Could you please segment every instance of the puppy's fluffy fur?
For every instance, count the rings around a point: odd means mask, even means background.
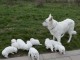
[[[54,45],[55,52],[57,50],[59,50],[60,54],[65,54],[65,47],[63,45],[59,45],[58,44]]]
[[[15,40],[17,39],[12,39],[11,42],[12,43],[18,42]]]
[[[18,49],[24,50],[28,50],[32,47],[32,43],[29,41],[27,41],[27,45],[22,39],[19,39],[15,40],[17,39],[12,39],[11,42],[11,46],[16,47]]]
[[[24,51],[25,42],[21,39],[17,39],[18,49],[23,49]]]
[[[41,44],[40,43],[38,39],[37,39],[31,38],[30,41],[32,44],[33,45],[43,45]]]
[[[33,46],[31,42],[29,41],[28,40],[26,45],[25,43],[24,50],[28,50]]]
[[[53,45],[50,39],[48,37],[47,39],[46,37],[45,42],[46,49],[51,49],[52,53],[53,51]]]
[[[57,44],[58,45],[63,45],[61,43],[54,40],[51,40],[49,39],[52,43],[53,46]]]
[[[11,46],[16,47],[18,49],[19,49],[19,45],[16,40],[17,39],[12,39],[11,42]]]
[[[55,37],[59,43],[60,41],[61,43],[61,36],[62,38],[67,31],[69,33],[69,37],[68,44],[71,40],[72,36],[72,34],[76,34],[76,31],[74,31],[75,22],[71,19],[65,19],[64,21],[58,22],[52,18],[54,17],[51,16],[51,13],[48,18],[42,23],[44,27],[45,26],[46,26],[50,32],[51,34],[52,36],[53,34],[53,40],[55,40]]]
[[[39,53],[35,48],[31,47],[29,50],[28,54],[29,58],[31,55],[32,60],[36,59],[39,60]]]
[[[2,55],[7,58],[9,57],[7,56],[11,53],[14,54],[14,52],[17,53],[17,48],[10,46],[6,47],[2,52]]]

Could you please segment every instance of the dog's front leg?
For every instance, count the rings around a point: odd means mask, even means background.
[[[61,35],[60,35],[56,37],[57,41],[60,42],[61,42]]]
[[[32,57],[32,60],[34,60],[34,57]]]
[[[8,55],[4,56],[8,59]]]
[[[29,51],[28,56],[28,60],[31,60],[30,55],[31,55]]]
[[[34,56],[30,56],[32,57],[32,60],[34,60]]]
[[[55,40],[55,37],[53,35],[53,40]]]
[[[39,60],[39,54],[37,54],[37,60]]]

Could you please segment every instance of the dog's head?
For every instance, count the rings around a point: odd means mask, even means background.
[[[12,39],[11,42],[11,43],[15,43],[16,41],[16,39]]]
[[[46,27],[52,22],[53,18],[51,14],[50,13],[47,19],[46,17],[46,20],[41,24]]]
[[[44,40],[48,41],[51,39],[47,38]]]

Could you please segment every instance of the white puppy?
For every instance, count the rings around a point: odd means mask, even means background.
[[[55,37],[59,43],[60,41],[61,43],[61,37],[63,37],[66,32],[68,32],[70,37],[69,36],[68,44],[71,40],[72,36],[72,34],[76,34],[76,31],[74,31],[75,22],[71,19],[65,19],[64,21],[58,22],[52,18],[54,17],[51,16],[51,13],[48,18],[43,22],[43,26],[46,26],[50,32],[51,34],[52,36],[53,34],[53,40],[55,40]]]
[[[39,60],[39,53],[35,48],[31,47],[29,50],[28,54],[29,58],[31,55],[32,60],[36,60],[35,59]]]
[[[65,47],[62,45],[57,44],[55,45],[54,46],[55,51],[58,50],[59,50],[60,54],[65,54]]]
[[[25,43],[24,50],[28,50],[32,47],[32,43],[29,41],[28,40],[26,45]]]
[[[9,57],[7,56],[11,53],[14,54],[14,52],[17,53],[17,48],[10,46],[6,47],[2,52],[2,55],[7,58]]]
[[[17,42],[13,43],[11,43],[11,46],[16,47],[18,50],[19,48],[19,46]]]
[[[28,50],[32,47],[32,43],[29,41],[27,41],[27,45],[22,39],[17,39],[17,42],[14,38],[13,40],[12,38],[11,43],[12,41],[11,46],[17,47],[15,48],[23,50]]]
[[[63,45],[61,43],[54,40],[49,40],[52,42],[53,46],[57,44],[59,45]]]
[[[16,47],[18,50],[19,48],[19,46],[16,40],[17,39],[12,39],[11,42],[11,46]]]
[[[25,44],[25,42],[21,39],[17,39],[17,42],[20,43]]]
[[[32,44],[33,45],[43,45],[41,44],[40,43],[38,39],[37,39],[31,38],[30,41]]]
[[[21,39],[17,39],[18,49],[23,49],[24,51],[25,42]]]
[[[45,42],[46,49],[51,49],[52,53],[53,51],[53,45],[50,39],[48,37],[47,39],[46,37]]]

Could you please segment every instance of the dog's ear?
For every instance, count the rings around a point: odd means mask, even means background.
[[[50,18],[49,21],[52,21],[53,17],[50,12],[49,17]]]
[[[49,17],[51,17],[52,16],[50,12]]]
[[[52,21],[53,17],[51,16],[49,20],[50,21]]]

